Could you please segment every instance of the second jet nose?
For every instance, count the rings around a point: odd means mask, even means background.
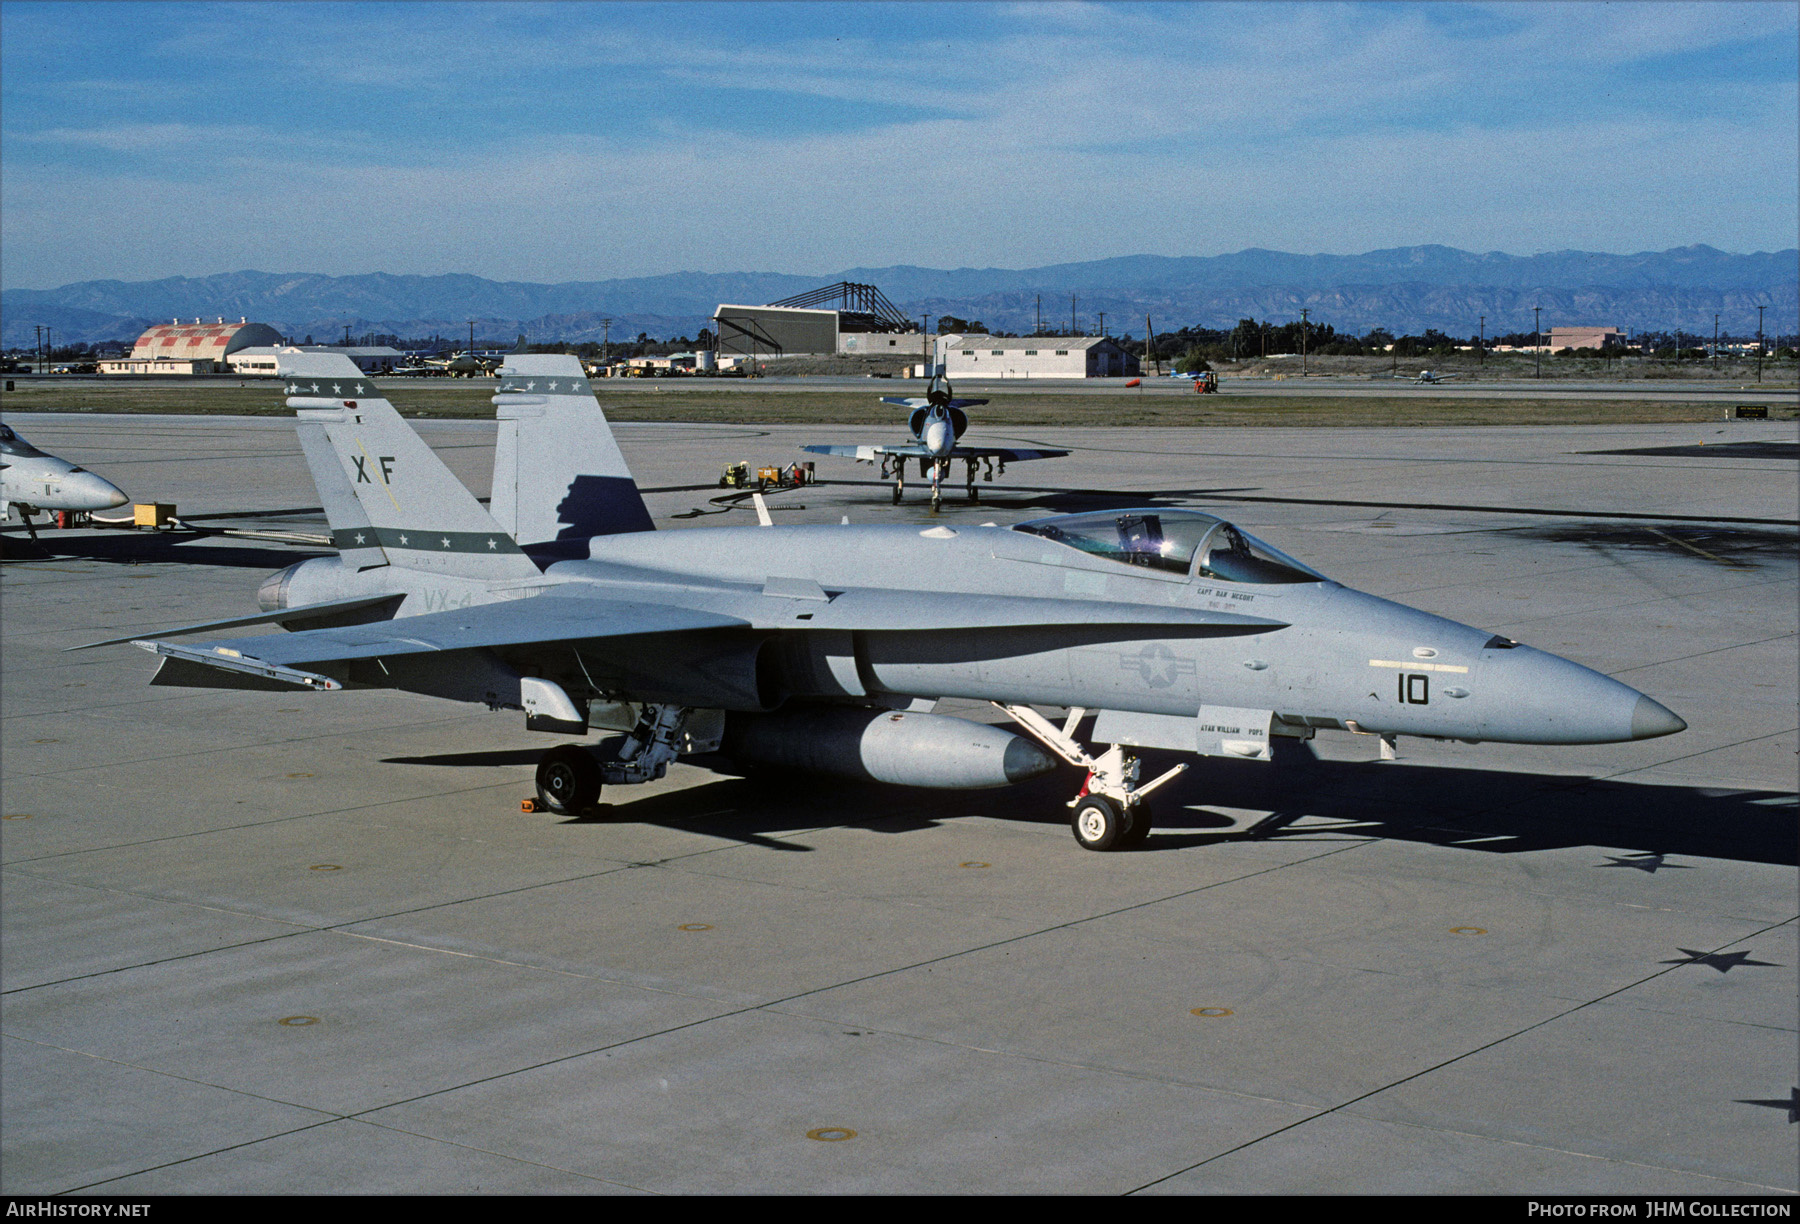
[[[1673,734],[1686,730],[1689,724],[1662,705],[1647,696],[1641,696],[1634,707],[1630,727],[1632,740],[1641,740]]]

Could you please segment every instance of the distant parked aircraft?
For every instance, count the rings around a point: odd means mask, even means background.
[[[113,508],[127,503],[127,495],[102,477],[35,448],[6,425],[0,423],[0,520],[16,507],[31,537],[37,538],[32,516],[37,511],[89,511]]]
[[[957,399],[947,378],[932,377],[925,397],[881,397],[882,402],[910,408],[909,425],[914,440],[909,443],[878,445],[808,445],[800,448],[808,452],[853,458],[863,462],[881,461],[882,476],[894,475],[893,502],[900,502],[904,486],[904,467],[908,458],[918,458],[922,478],[930,476],[932,509],[936,510],[941,502],[943,483],[956,459],[965,461],[967,494],[971,502],[980,500],[975,482],[977,470],[985,461],[989,480],[993,475],[996,460],[1002,474],[1006,463],[1067,455],[1065,450],[964,446],[957,443],[969,423],[965,408],[988,403],[986,399]]]

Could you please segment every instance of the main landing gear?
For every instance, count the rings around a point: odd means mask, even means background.
[[[921,456],[919,478],[931,482],[931,507],[934,513],[940,509],[943,496],[943,485],[950,480],[955,458],[935,459]],[[969,503],[980,504],[980,494],[976,483],[978,475],[991,482],[995,474],[994,461],[990,458],[965,458],[965,492]],[[889,458],[884,455],[880,474],[883,479],[893,477],[892,500],[895,505],[902,501],[905,485],[904,479],[906,462],[905,457],[895,456],[890,465]],[[1004,462],[999,469],[1004,475]]]
[[[580,815],[598,804],[603,784],[622,785],[663,778],[669,762],[677,757],[689,709],[678,705],[645,705],[638,723],[610,758],[602,760],[589,748],[571,744],[551,749],[541,757],[536,773],[536,809],[563,815]]]
[[[1099,757],[1091,756],[1072,736],[1086,709],[1072,708],[1064,725],[1060,729],[1028,706],[994,703],[1065,761],[1088,770],[1088,777],[1078,795],[1067,805],[1073,809],[1071,827],[1076,840],[1083,848],[1096,851],[1124,850],[1142,846],[1152,827],[1152,813],[1144,797],[1189,768],[1183,762],[1146,785],[1138,786],[1139,760],[1115,744]]]

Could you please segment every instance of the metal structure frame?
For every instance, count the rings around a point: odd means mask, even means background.
[[[911,321],[874,285],[843,281],[769,304],[769,308],[834,309],[839,312],[839,332],[907,333],[914,331]]]

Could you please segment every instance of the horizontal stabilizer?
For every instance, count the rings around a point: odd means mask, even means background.
[[[213,632],[259,624],[273,624],[282,625],[369,608],[385,603],[396,603],[403,597],[396,594],[381,594],[264,612],[254,615],[199,623],[155,631],[154,638],[187,636],[196,633]],[[122,644],[142,639],[144,634],[136,633],[102,641],[64,648],[69,651]]]

